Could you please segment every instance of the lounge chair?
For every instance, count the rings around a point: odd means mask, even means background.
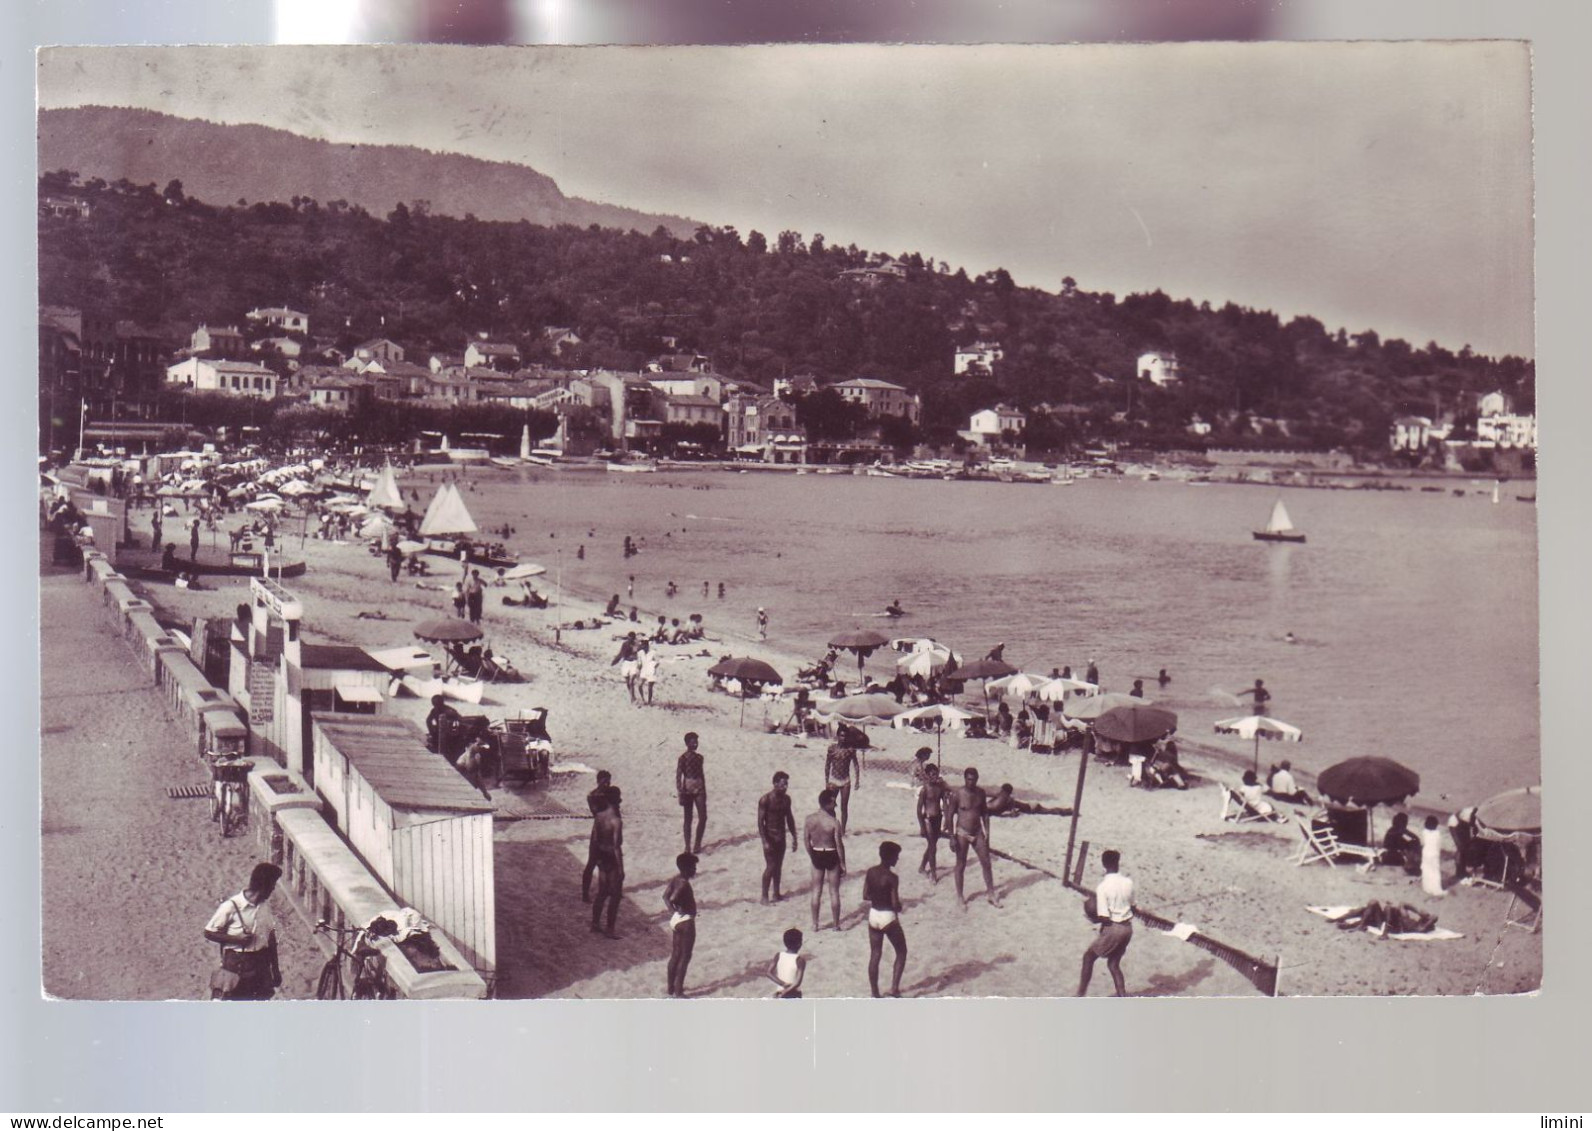
[[[1231,820],[1237,824],[1257,822],[1269,823],[1284,820],[1283,816],[1275,811],[1264,812],[1251,807],[1239,789],[1225,782],[1218,782],[1221,794],[1221,817],[1223,821]]]
[[[1357,869],[1365,873],[1376,866],[1379,854],[1375,848],[1341,842],[1330,825],[1316,823],[1296,811],[1292,816],[1302,836],[1301,844],[1292,859],[1298,867],[1320,860],[1335,868],[1341,858],[1358,860]]]

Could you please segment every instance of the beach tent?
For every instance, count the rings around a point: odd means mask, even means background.
[[[455,485],[446,482],[437,492],[422,519],[419,532],[423,536],[435,536],[474,533],[478,529]]]
[[[405,504],[397,483],[396,474],[391,464],[385,464],[381,470],[365,501],[368,506],[375,508],[385,508],[395,510],[405,510]]]

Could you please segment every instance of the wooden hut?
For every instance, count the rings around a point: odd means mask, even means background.
[[[322,715],[313,721],[314,790],[332,807],[337,829],[400,901],[413,907],[450,937],[477,969],[495,970],[494,876],[492,804],[444,759],[426,749],[420,729],[407,720],[384,716]]]

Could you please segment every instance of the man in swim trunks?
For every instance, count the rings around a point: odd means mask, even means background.
[[[610,665],[619,667],[621,676],[624,680],[632,702],[636,702],[636,680],[640,670],[637,652],[636,634],[632,631],[627,633]]]
[[[1133,897],[1133,881],[1119,872],[1120,854],[1115,850],[1107,850],[1101,854],[1101,862],[1106,874],[1096,889],[1096,918],[1100,925],[1099,934],[1083,956],[1078,996],[1086,996],[1095,962],[1098,958],[1105,957],[1114,983],[1116,996],[1126,996],[1125,981],[1120,964],[1132,937]]]
[[[854,778],[860,789],[860,769],[855,748],[849,742],[837,741],[828,746],[825,763],[826,788],[835,793],[839,801],[839,820],[842,830],[846,828],[849,815],[849,798],[852,791]]]
[[[1013,787],[1010,783],[1005,783],[1000,788],[996,795],[988,800],[985,812],[992,817],[1014,817],[1025,814],[1071,815],[1072,810],[1065,807],[1048,807],[1015,799]]]
[[[672,997],[684,997],[684,981],[695,943],[697,909],[690,881],[696,874],[698,858],[689,852],[677,856],[678,875],[668,883],[662,900],[671,914],[671,952],[667,969],[668,995]]]
[[[937,766],[929,765],[926,769],[926,777],[918,797],[918,819],[926,840],[926,846],[920,866],[920,873],[928,873],[934,883],[938,883],[937,862],[937,845],[943,834],[945,818],[944,807],[948,790],[946,784],[941,777]]]
[[[923,809],[921,804],[922,790],[929,777],[929,771],[932,767],[929,760],[933,754],[932,750],[925,746],[917,750],[909,770],[911,784],[917,791],[916,797],[919,803],[916,810],[919,826],[920,836],[927,837]]]
[[[588,856],[582,875],[582,902],[590,902],[590,888],[593,875],[597,868],[597,828],[594,820],[590,835]],[[596,787],[586,795],[589,809],[594,819],[599,811],[599,799],[609,796],[613,789],[610,772],[606,770],[599,770],[596,775]]]
[[[844,844],[844,828],[835,816],[836,794],[827,788],[819,796],[819,811],[808,816],[804,823],[804,844],[812,865],[811,915],[814,934],[819,931],[819,912],[825,886],[829,889],[833,922],[836,931],[840,931],[840,881],[845,869]]]
[[[868,927],[870,953],[868,975],[872,997],[881,998],[878,979],[884,939],[888,938],[894,950],[894,958],[890,996],[900,998],[900,984],[907,957],[907,944],[900,920],[901,906],[898,877],[893,869],[901,853],[901,846],[886,840],[879,848],[880,863],[868,869],[864,877],[863,898],[869,904]]]
[[[978,770],[969,766],[964,772],[964,785],[950,792],[948,796],[949,817],[956,860],[954,876],[957,895],[962,907],[966,907],[963,883],[969,848],[973,849],[978,858],[986,886],[986,897],[991,906],[1000,907],[1000,900],[995,891],[989,851],[989,821],[986,792],[978,785]]]
[[[786,832],[793,841],[796,835],[792,806],[788,794],[789,774],[779,770],[772,777],[772,790],[759,799],[757,811],[757,824],[765,861],[765,866],[761,882],[761,904],[770,903],[770,891],[772,885],[772,901],[777,902],[782,898],[780,889],[783,861],[787,848]]]
[[[700,853],[707,817],[707,805],[703,756],[698,751],[698,734],[689,731],[684,737],[686,748],[677,761],[676,780],[677,795],[683,812],[684,851]],[[698,818],[694,849],[692,841],[693,810]]]
[[[592,852],[597,861],[598,884],[597,896],[592,906],[591,931],[595,933],[601,930],[609,939],[618,938],[615,932],[615,920],[622,895],[624,878],[622,822],[620,811],[621,796],[618,787],[611,787],[592,802],[595,807],[592,835]],[[600,925],[605,904],[607,908],[606,929]]]

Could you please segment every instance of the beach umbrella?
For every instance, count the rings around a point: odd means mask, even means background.
[[[984,657],[956,667],[949,673],[952,678],[963,681],[977,679],[982,681],[1019,674],[1019,669],[1003,660]]]
[[[1115,707],[1100,715],[1095,721],[1094,729],[1097,736],[1116,742],[1133,743],[1156,741],[1176,728],[1178,719],[1176,714],[1166,709],[1144,704],[1140,700],[1140,705]]]
[[[1480,834],[1491,834],[1499,839],[1521,836],[1527,837],[1540,835],[1542,826],[1541,797],[1541,785],[1535,785],[1505,791],[1476,805],[1475,820]]]
[[[946,728],[962,729],[969,719],[976,717],[971,713],[948,704],[932,704],[900,712],[891,720],[891,724],[895,729],[900,729],[908,725],[930,720],[935,722],[937,761],[943,733]]]
[[[393,522],[384,515],[376,515],[365,522],[359,529],[359,536],[363,538],[379,538],[384,537],[395,529]]]
[[[1014,675],[1006,676],[991,680],[986,685],[987,689],[1008,698],[1014,697],[1025,698],[1036,693],[1039,687],[1048,682],[1048,677],[1020,672]]]
[[[1218,721],[1214,725],[1214,731],[1219,734],[1234,735],[1254,741],[1254,768],[1258,774],[1258,748],[1260,740],[1300,742],[1303,736],[1299,728],[1267,716],[1254,715]]]
[[[533,563],[521,563],[509,568],[503,575],[505,581],[519,580],[541,575],[547,572],[546,567]]]
[[[245,509],[261,512],[279,511],[284,508],[284,503],[278,499],[258,499],[245,504]]]
[[[483,635],[481,628],[466,621],[455,618],[440,618],[419,624],[413,630],[416,637],[429,643],[448,644],[463,643],[481,639]]]
[[[872,630],[857,630],[838,634],[828,642],[830,647],[850,651],[857,655],[859,675],[862,671],[865,658],[878,648],[889,643],[889,637]]]
[[[1048,702],[1057,702],[1072,698],[1095,696],[1099,693],[1099,686],[1085,681],[1062,677],[1058,677],[1049,680],[1038,688],[1036,694],[1040,700]]]
[[[824,720],[838,719],[853,723],[884,725],[906,708],[887,693],[873,692],[815,703],[815,712]]]
[[[1421,783],[1418,773],[1393,760],[1374,756],[1361,756],[1338,763],[1321,772],[1317,779],[1319,792],[1332,799],[1343,802],[1354,802],[1367,807],[1380,803],[1397,804],[1418,792]]]
[[[897,673],[926,678],[930,677],[942,671],[956,661],[951,649],[936,645],[926,649],[913,651],[898,658],[896,662]]]
[[[425,544],[421,542],[410,539],[406,539],[398,542],[397,547],[400,552],[405,555],[409,555],[420,552],[425,549]]]
[[[1118,707],[1129,707],[1145,704],[1145,700],[1134,697],[1125,693],[1104,693],[1080,698],[1063,704],[1062,710],[1063,714],[1074,719],[1087,720],[1095,720],[1107,712]]]
[[[782,684],[784,680],[772,666],[763,661],[747,657],[727,657],[708,668],[708,674],[722,678],[738,680],[743,688],[739,697],[741,702],[739,726],[744,720],[745,693],[748,685]]]

